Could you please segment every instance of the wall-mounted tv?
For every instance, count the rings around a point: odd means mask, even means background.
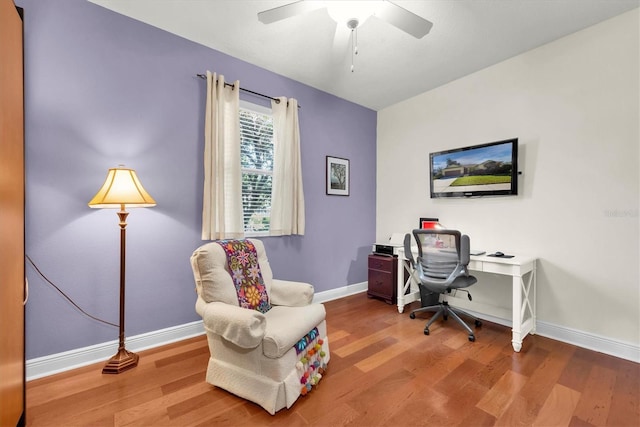
[[[430,190],[431,198],[452,197],[467,197],[509,195],[517,195],[517,185],[518,169],[517,165],[518,153],[518,138],[448,150],[434,153],[430,153]]]

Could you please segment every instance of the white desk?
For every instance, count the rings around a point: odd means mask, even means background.
[[[512,280],[512,344],[515,352],[519,352],[522,347],[522,342],[526,335],[535,333],[536,325],[536,258],[525,256],[516,256],[512,258],[502,258],[483,255],[479,256],[472,256],[468,267],[470,271],[474,271],[511,276]],[[405,257],[404,248],[396,248],[395,251],[398,255],[397,284],[397,302],[399,314],[404,311],[404,306],[414,301],[420,300],[420,295],[416,279],[413,276],[413,270]],[[409,272],[409,279],[404,282],[404,274],[405,270]],[[415,259],[418,253],[413,253]]]

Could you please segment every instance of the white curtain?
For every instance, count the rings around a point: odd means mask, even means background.
[[[274,162],[272,186],[272,203],[270,221],[270,236],[299,234],[304,236],[305,226],[305,213],[301,161],[300,136],[298,118],[298,107],[297,100],[281,97],[272,101],[272,111],[274,127]]]
[[[205,177],[204,182],[202,234],[202,240],[212,240],[226,238],[239,238],[244,236],[241,193],[242,189],[240,150],[239,106],[239,84],[237,80],[232,87],[224,85],[224,76],[207,71],[207,89],[205,129],[204,170]]]

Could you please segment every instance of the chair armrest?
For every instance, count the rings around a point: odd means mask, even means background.
[[[221,336],[225,339],[243,348],[254,348],[261,344],[265,334],[266,328],[266,317],[258,311],[235,306],[220,302],[215,302],[207,303],[199,297],[196,303],[196,312],[202,316],[204,325],[206,330],[213,333]]]
[[[313,286],[307,283],[274,279],[273,280],[269,295],[270,301],[273,305],[277,305],[294,307],[305,306],[311,304],[314,294],[314,290]]]

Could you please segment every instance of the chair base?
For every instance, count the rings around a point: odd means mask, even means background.
[[[262,345],[249,349],[243,349],[239,352],[239,347],[229,342],[219,335],[207,330],[207,340],[209,345],[210,353],[206,376],[206,381],[237,396],[259,405],[272,415],[284,408],[289,408],[300,398],[305,396],[312,399],[313,391],[308,391],[303,395],[302,388],[305,384],[301,383],[301,377],[309,362],[299,367],[297,363],[305,353],[296,353],[296,348],[292,346],[279,358],[271,358],[264,355]],[[317,326],[318,332],[318,338],[322,338],[321,350],[325,352],[322,363],[329,364],[331,358],[329,344],[326,331],[326,321],[322,320]],[[322,388],[323,379],[316,385]],[[312,389],[316,388],[315,384]]]
[[[446,321],[450,314],[454,320],[468,332],[468,338],[471,342],[475,341],[475,335],[472,329],[461,319],[460,315],[463,315],[472,319],[476,327],[480,327],[482,323],[478,318],[462,310],[453,307],[448,304],[448,301],[443,301],[437,304],[413,310],[410,314],[411,319],[415,319],[415,314],[428,311],[437,311],[428,321],[424,329],[424,334],[429,336],[429,326],[441,317]]]

